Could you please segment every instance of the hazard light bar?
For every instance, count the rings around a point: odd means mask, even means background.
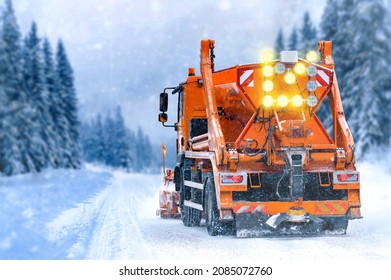
[[[337,171],[336,173],[335,171],[333,177],[335,185],[336,184],[343,184],[360,183],[360,179],[359,172],[357,171]]]
[[[220,176],[220,183],[223,185],[247,185],[247,174],[245,173],[221,173]]]

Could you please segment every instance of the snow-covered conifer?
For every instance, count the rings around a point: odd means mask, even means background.
[[[280,28],[276,39],[275,46],[274,48],[277,54],[278,56],[279,54],[279,53],[285,49],[284,37],[282,28]]]
[[[344,80],[347,92],[349,91],[347,102],[350,106],[351,117],[349,122],[352,127],[353,133],[356,133],[357,147],[357,154],[364,157],[366,153],[372,149],[388,148],[389,142],[389,118],[390,113],[389,100],[389,94],[391,90],[389,79],[391,75],[391,71],[389,67],[391,60],[389,56],[391,50],[389,45],[390,33],[386,24],[386,19],[387,13],[383,1],[379,0],[366,0],[358,2],[353,12],[354,16],[351,23],[351,32],[355,34],[354,39],[354,44],[351,50],[354,54],[354,66],[349,71],[345,73]]]
[[[75,87],[74,82],[73,70],[69,62],[63,42],[60,40],[57,46],[56,58],[57,64],[57,75],[59,80],[60,86],[60,92],[63,109],[63,111],[68,122],[68,131],[70,142],[68,146],[70,150],[71,159],[70,157],[67,165],[74,167],[75,168],[79,168],[81,163],[80,160],[79,133],[79,125],[80,125],[78,117],[77,99]]]
[[[61,96],[61,89],[54,63],[52,48],[48,39],[45,37],[43,44],[44,76],[48,99],[50,116],[53,121],[54,135],[56,150],[53,156],[54,161],[51,163],[55,167],[67,167],[66,159],[71,157],[66,146],[70,141],[68,131],[68,120],[66,119]]]
[[[289,38],[288,46],[289,50],[297,50],[298,48],[298,34],[297,29],[295,26],[292,30],[291,34]]]
[[[329,41],[333,41],[335,35],[338,30],[338,25],[340,22],[339,15],[340,11],[338,1],[334,0],[328,0],[324,10],[322,16],[320,24],[320,29],[321,39],[324,40]]]
[[[52,106],[52,100],[49,96],[46,84],[43,57],[42,59],[41,39],[38,37],[36,24],[33,22],[29,33],[25,40],[25,44],[23,49],[24,77],[27,89],[27,102],[31,109],[31,115],[30,117],[31,123],[29,135],[30,140],[31,154],[39,170],[45,167],[50,163],[52,166],[56,166],[57,157],[56,134],[54,122],[50,110]],[[44,160],[39,160],[41,158]]]
[[[303,24],[300,30],[300,40],[299,49],[301,52],[302,57],[305,53],[306,53],[311,50],[316,50],[318,41],[317,40],[317,33],[316,28],[313,24],[311,20],[310,15],[308,11],[306,11],[303,18]]]
[[[11,0],[6,0],[6,4],[2,19],[1,42],[1,67],[2,107],[1,111],[2,113],[0,138],[2,151],[0,157],[1,157],[0,170],[3,174],[10,175],[27,172],[30,168],[34,169],[34,165],[29,154],[28,155],[25,139],[22,128],[28,120],[26,116],[29,113],[25,110],[26,106],[26,89],[23,78],[23,72],[21,54],[21,34],[16,19],[13,7]]]
[[[116,110],[115,119],[114,118],[115,132],[115,136],[114,151],[116,156],[115,161],[115,166],[127,168],[125,169],[129,170],[130,166],[130,161],[129,148],[128,141],[126,133],[126,129],[124,121],[121,110],[121,107],[118,106]]]

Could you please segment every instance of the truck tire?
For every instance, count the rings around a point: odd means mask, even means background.
[[[180,203],[181,217],[183,224],[187,227],[200,226],[200,224],[202,216],[202,211],[199,210],[194,208],[189,207],[184,205],[184,201],[186,197],[184,182],[184,178],[183,169],[181,170],[180,187],[180,191],[181,189],[180,196]]]
[[[335,217],[337,218],[332,218],[328,221],[326,230],[333,234],[344,235],[346,234],[348,225],[348,219],[344,217]]]
[[[207,182],[205,188],[205,212],[206,224],[207,230],[209,235],[213,236],[220,235],[230,235],[234,234],[233,226],[233,222],[222,222],[220,219],[219,211],[217,206],[217,202],[216,195],[213,178],[211,174],[207,174],[204,179],[208,181]]]
[[[183,206],[182,218],[183,224],[187,227],[200,226],[201,219],[202,215],[202,211],[201,211],[197,209],[186,206]]]

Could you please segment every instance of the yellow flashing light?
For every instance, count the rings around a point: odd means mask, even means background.
[[[294,74],[292,72],[288,72],[285,76],[284,79],[287,84],[294,84],[296,82],[296,78]]]
[[[287,97],[288,96],[282,95],[280,95],[277,100],[278,105],[281,107],[285,107],[287,106],[289,101]]]
[[[306,59],[311,62],[314,63],[315,63],[319,62],[320,58],[318,52],[317,52],[313,50],[309,51],[306,55]]]
[[[274,52],[271,50],[266,50],[262,52],[262,56],[263,62],[267,63],[268,62],[272,61],[274,58]]]
[[[292,99],[292,103],[295,107],[299,107],[302,106],[303,102],[303,99],[301,95],[295,95]]]
[[[273,67],[269,65],[267,65],[263,67],[262,70],[263,76],[267,77],[271,77],[273,75],[274,71]]]
[[[263,106],[267,108],[273,106],[274,100],[271,96],[267,95],[263,98],[262,102]]]
[[[301,62],[297,63],[294,67],[294,72],[299,75],[301,75],[305,73],[306,71],[306,66],[302,63]]]
[[[273,82],[268,80],[264,81],[262,86],[264,91],[267,92],[271,92],[273,90],[274,86]]]

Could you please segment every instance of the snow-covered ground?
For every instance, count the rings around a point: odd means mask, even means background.
[[[289,260],[297,259],[314,260],[391,259],[391,226],[389,221],[391,210],[391,168],[383,164],[375,165],[364,163],[358,167],[362,173],[361,181],[362,189],[362,212],[364,219],[350,222],[347,236],[328,236],[297,238],[254,238],[242,239],[231,236],[210,237],[207,233],[205,227],[193,228],[185,228],[179,220],[161,219],[155,216],[155,211],[158,207],[158,192],[161,181],[161,175],[133,174],[90,166],[78,171],[49,170],[39,174],[18,176],[10,178],[0,178],[0,259],[165,259],[248,259]]]

